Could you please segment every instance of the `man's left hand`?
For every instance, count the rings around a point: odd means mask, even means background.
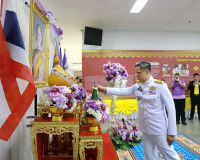
[[[167,141],[169,146],[170,146],[174,143],[175,137],[174,135],[167,135]]]

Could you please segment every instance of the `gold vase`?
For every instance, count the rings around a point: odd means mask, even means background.
[[[96,132],[99,130],[98,125],[102,122],[98,122],[94,121],[97,119],[90,117],[86,117],[87,121],[87,122],[89,125],[89,131]]]
[[[65,111],[63,108],[49,107],[49,110],[52,116],[52,121],[62,121],[63,114]]]

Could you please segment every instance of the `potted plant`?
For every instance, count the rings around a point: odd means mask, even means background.
[[[52,120],[54,121],[58,121],[62,120],[62,113],[66,112],[70,113],[73,112],[74,108],[76,107],[76,103],[75,99],[72,94],[70,88],[69,88],[65,86],[57,86],[55,85],[49,88],[46,88],[43,92],[43,93],[40,97],[40,103],[41,105],[49,107],[49,109],[52,115],[53,115]]]
[[[122,80],[126,80],[128,78],[128,74],[124,66],[123,66],[119,63],[112,63],[108,62],[108,64],[104,64],[103,67],[103,72],[107,74],[106,80],[108,84],[109,87],[114,87],[114,84],[118,76],[119,77],[120,77],[121,82]]]
[[[136,145],[142,141],[142,137],[140,133],[137,128],[137,126],[133,125],[133,123],[127,120],[123,119],[116,119],[116,122],[112,124],[112,128],[109,130],[111,139],[112,139],[113,144],[116,150],[120,149],[123,150],[129,150],[130,148],[130,146],[132,146]]]

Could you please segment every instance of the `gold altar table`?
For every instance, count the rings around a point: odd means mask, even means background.
[[[100,125],[98,125],[99,131],[95,132],[90,132],[89,129],[89,125],[83,125],[80,127],[79,140],[80,138],[79,147],[79,155],[81,160],[85,160],[86,158],[86,154],[85,149],[93,149],[97,148],[97,160],[102,160],[103,152],[103,146],[102,133],[100,127]]]
[[[41,140],[43,132],[44,133],[48,135],[61,135],[65,133],[72,133],[73,135],[73,160],[78,160],[78,153],[79,135],[79,118],[77,117],[63,117],[62,121],[56,122],[54,121],[50,118],[49,117],[45,118],[38,117],[38,118],[31,122],[32,126],[31,130],[31,134],[32,148],[34,160],[45,160],[43,151],[44,147],[41,144]]]

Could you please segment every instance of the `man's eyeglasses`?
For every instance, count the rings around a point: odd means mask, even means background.
[[[136,75],[142,74],[140,73],[144,71],[139,71],[141,72],[135,72],[135,76]]]

